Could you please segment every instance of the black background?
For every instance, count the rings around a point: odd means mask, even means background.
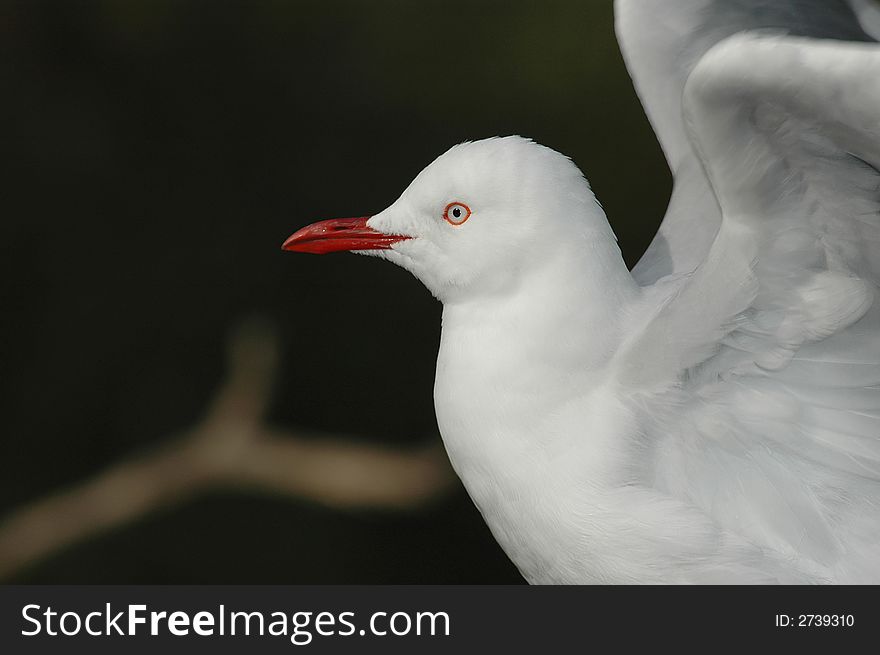
[[[583,169],[607,211],[630,265],[640,257],[663,213],[670,178],[616,48],[610,2],[315,1],[107,1],[5,2],[0,5],[2,219],[0,223],[0,296],[4,317],[0,331],[0,514],[141,451],[196,421],[221,378],[225,335],[240,318],[259,314],[277,322],[283,336],[283,369],[269,418],[275,425],[354,434],[363,440],[399,445],[438,440],[431,396],[441,308],[412,276],[382,261],[348,255],[319,258],[280,252],[279,245],[293,230],[316,219],[375,213],[391,203],[419,170],[455,142],[494,135],[520,133],[568,154]],[[17,576],[18,582],[191,583],[504,583],[522,580],[493,540],[463,490],[420,512],[345,512],[246,494],[216,493],[76,546]]]

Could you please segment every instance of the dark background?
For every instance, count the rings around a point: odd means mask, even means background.
[[[0,517],[23,503],[88,476],[197,421],[222,375],[225,334],[239,319],[257,313],[278,322],[284,342],[283,370],[269,418],[275,425],[356,434],[363,440],[399,445],[438,439],[431,391],[442,309],[410,274],[379,260],[346,255],[319,258],[280,252],[279,245],[296,228],[321,218],[375,213],[391,203],[419,170],[450,146],[463,140],[517,132],[570,155],[586,174],[608,214],[630,265],[638,260],[661,218],[670,183],[664,162],[630,84],[614,38],[611,2],[551,1],[156,1],[28,2],[0,3],[0,163],[2,167],[0,381]],[[18,575],[17,582],[202,583],[483,583],[521,582],[462,489],[449,498],[419,511],[332,511],[310,503],[217,492],[75,546]]]

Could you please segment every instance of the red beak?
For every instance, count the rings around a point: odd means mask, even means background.
[[[384,234],[365,225],[370,217],[366,217],[331,219],[318,222],[302,228],[289,237],[282,246],[282,250],[319,254],[341,251],[370,250],[390,249],[394,244],[412,237]]]

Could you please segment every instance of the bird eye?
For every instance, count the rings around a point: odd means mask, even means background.
[[[465,204],[458,202],[452,202],[445,207],[443,215],[444,220],[455,226],[461,225],[468,219],[471,214],[470,208]]]

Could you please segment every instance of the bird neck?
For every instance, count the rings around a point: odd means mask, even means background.
[[[520,372],[575,368],[580,372],[597,371],[611,358],[620,341],[623,314],[640,293],[609,230],[599,238],[593,235],[565,242],[556,249],[552,257],[544,257],[539,265],[529,267],[528,274],[521,275],[515,284],[500,293],[459,299],[444,304],[441,350],[462,354],[485,366],[521,366]],[[500,360],[495,360],[488,354],[505,345],[507,354]]]

